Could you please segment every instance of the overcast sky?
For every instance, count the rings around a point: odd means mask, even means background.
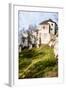
[[[58,13],[56,12],[35,12],[23,11],[19,11],[18,16],[19,26],[19,30],[24,29],[22,28],[28,29],[28,26],[31,25],[37,25],[41,22],[45,20],[51,19],[57,23],[58,25]]]

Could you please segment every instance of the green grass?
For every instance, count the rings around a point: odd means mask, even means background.
[[[27,49],[25,49],[20,53],[19,54],[19,79],[28,78],[34,78],[49,77],[57,77],[58,75],[58,65],[57,61],[58,62],[56,57],[55,59],[53,48],[51,48],[47,45],[44,45],[39,48],[32,48],[31,50]]]

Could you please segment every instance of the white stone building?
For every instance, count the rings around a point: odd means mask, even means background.
[[[36,35],[38,39],[37,40],[37,46],[41,44],[48,44],[49,42],[53,37],[56,33],[57,25],[55,22],[50,19],[45,21],[44,21],[40,23],[37,27],[37,34]]]

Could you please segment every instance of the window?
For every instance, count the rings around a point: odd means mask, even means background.
[[[53,28],[50,29],[53,30]]]
[[[51,25],[53,26],[53,22]]]
[[[43,26],[43,29],[45,29],[45,26]]]

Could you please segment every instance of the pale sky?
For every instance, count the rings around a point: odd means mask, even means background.
[[[58,13],[56,12],[35,12],[29,11],[31,12],[27,11],[19,11],[18,15],[18,19],[19,23],[18,21],[19,25],[19,30],[24,29],[22,28],[28,29],[28,26],[31,25],[37,25],[43,21],[46,20],[51,19],[57,23],[58,25]]]

